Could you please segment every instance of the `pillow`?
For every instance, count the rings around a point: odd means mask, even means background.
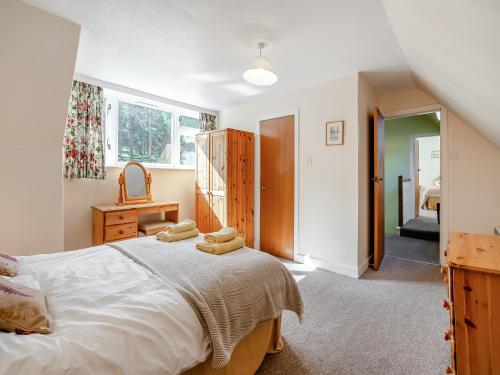
[[[7,254],[0,252],[0,275],[7,276],[16,276],[17,274],[17,259]]]
[[[46,334],[51,332],[52,318],[48,312],[44,295],[41,292],[19,284],[14,283],[5,278],[0,276],[0,330],[21,334],[38,333]]]

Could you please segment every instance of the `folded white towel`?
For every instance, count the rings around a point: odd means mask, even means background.
[[[164,231],[156,234],[156,239],[163,242],[174,242],[198,236],[200,231],[196,228],[191,230],[183,232],[177,233],[168,233]]]
[[[175,233],[179,233],[195,229],[196,227],[196,222],[190,219],[184,219],[184,220],[176,224],[170,224],[166,226],[166,232],[171,234]]]
[[[244,239],[240,237],[238,237],[226,242],[208,244],[210,243],[197,243],[196,248],[201,251],[214,255],[221,255],[238,249],[243,248],[245,243]]]
[[[237,233],[236,229],[229,227],[223,227],[223,228],[216,232],[212,232],[207,234],[205,234],[204,238],[205,242],[210,243],[219,243],[226,242],[232,240],[237,237]]]

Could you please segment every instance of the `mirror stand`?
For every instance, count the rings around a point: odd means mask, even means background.
[[[119,195],[117,205],[125,205],[145,203],[152,202],[151,187],[152,178],[150,173],[148,173],[142,164],[137,162],[129,162],[123,169],[118,178],[119,186]],[[127,173],[126,175],[127,168],[129,168],[129,172],[134,169],[136,175],[129,175],[128,179],[133,177],[136,183],[139,182],[141,194],[134,193],[135,190],[130,191],[131,186],[127,185],[135,182],[130,180],[127,184]],[[143,185],[141,181],[141,180],[143,180]],[[135,188],[137,188],[136,184]]]

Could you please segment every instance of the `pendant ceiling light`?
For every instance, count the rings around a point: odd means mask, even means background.
[[[261,42],[257,44],[260,51],[259,55],[252,60],[243,74],[244,80],[251,84],[259,86],[268,86],[272,85],[276,83],[278,79],[277,75],[272,71],[272,67],[268,60],[262,55],[262,50],[265,46],[265,43]]]

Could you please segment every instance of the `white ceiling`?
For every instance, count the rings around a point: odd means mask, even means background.
[[[414,87],[415,83],[453,110],[496,144],[500,146],[500,120],[496,110],[500,102],[500,0],[190,0],[23,0],[28,3],[83,25],[76,69],[79,74],[210,109],[218,110],[243,101],[252,95],[304,86],[334,78],[357,71],[363,71],[373,86],[380,91]],[[257,54],[256,41],[267,40],[272,45],[264,50],[279,77],[279,83],[269,88],[257,88],[244,82],[241,75],[248,62]]]
[[[500,106],[500,0],[382,0],[389,20],[418,85],[422,87],[437,99],[446,105],[493,142],[500,146],[500,118],[498,110]]]
[[[383,90],[414,87],[414,82],[398,43],[379,0],[189,0],[25,0],[25,2],[83,25],[77,61],[77,73],[165,97],[216,110],[242,101],[249,96],[272,90],[281,90],[308,85],[358,71],[363,71],[376,89]],[[270,60],[279,78],[279,83],[270,88],[257,88],[244,82],[240,76],[247,64],[258,52],[255,43],[260,40],[271,41],[271,47],[263,52]]]

